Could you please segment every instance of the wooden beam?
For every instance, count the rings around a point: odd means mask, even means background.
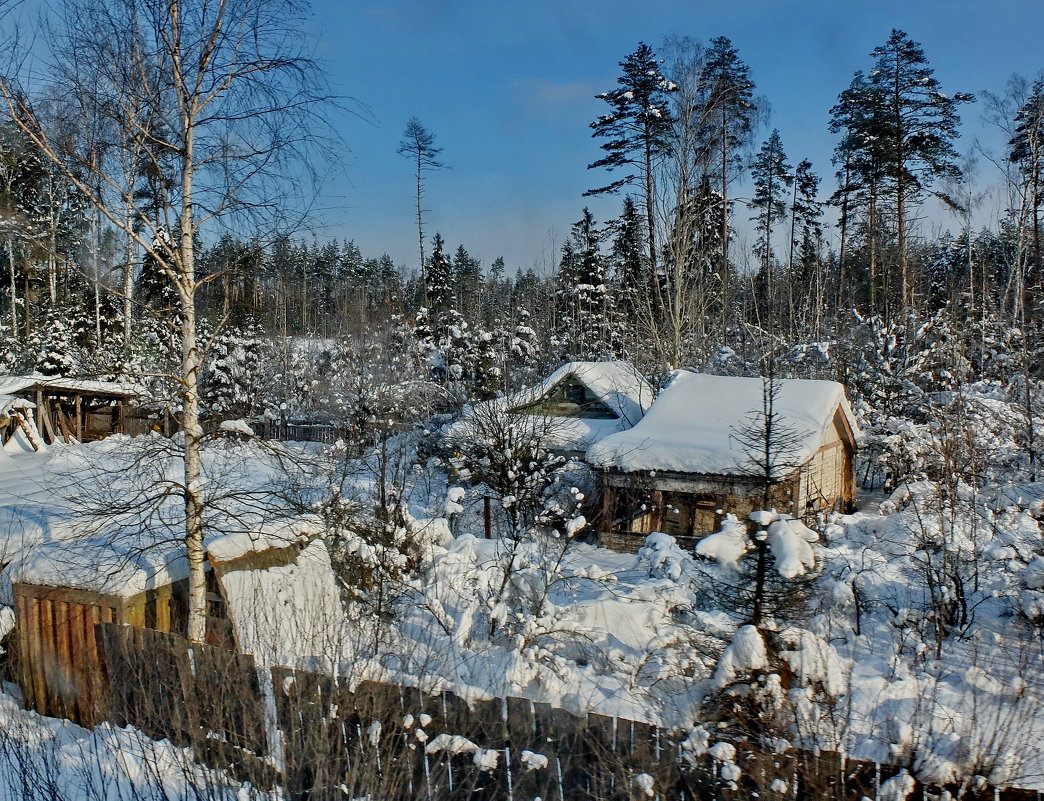
[[[608,486],[603,486],[602,493],[600,514],[600,518],[598,522],[598,531],[601,533],[610,533],[613,527],[615,503],[615,493],[612,487]]]

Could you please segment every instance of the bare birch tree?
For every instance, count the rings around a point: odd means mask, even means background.
[[[0,78],[0,94],[14,123],[107,220],[153,260],[177,295],[181,357],[176,382],[184,441],[184,472],[179,489],[184,498],[185,547],[190,569],[188,637],[202,642],[206,624],[203,479],[200,458],[204,439],[200,419],[199,380],[207,346],[197,336],[196,292],[213,277],[197,278],[196,241],[221,226],[234,227],[276,208],[275,198],[289,196],[307,174],[308,157],[315,153],[322,87],[315,67],[300,50],[303,6],[291,0],[67,0],[45,29],[50,61],[46,81],[31,81],[16,68]],[[143,201],[136,180],[153,169],[173,179],[159,183],[160,191]]]

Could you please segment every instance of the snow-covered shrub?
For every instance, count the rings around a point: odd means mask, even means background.
[[[462,482],[487,488],[499,508],[497,518],[499,536],[521,538],[540,521],[550,525],[575,518],[576,502],[552,488],[556,481],[556,471],[565,464],[565,459],[548,448],[555,421],[538,415],[507,415],[499,402],[489,402],[468,408],[461,419],[449,427],[444,445],[452,465]]]
[[[271,347],[261,328],[249,323],[241,327],[224,331],[209,343],[208,358],[202,378],[201,399],[206,408],[219,419],[249,418],[258,414],[264,407],[266,399],[270,394]]]

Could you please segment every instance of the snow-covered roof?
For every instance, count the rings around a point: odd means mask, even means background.
[[[572,377],[584,385],[597,397],[617,414],[629,427],[637,423],[651,406],[654,396],[653,389],[639,372],[628,362],[620,360],[595,362],[585,361],[565,363],[537,385],[523,389],[508,396],[504,401],[505,407],[511,410],[537,402],[563,381]]]
[[[90,590],[102,594],[126,597],[184,578],[188,573],[185,557],[182,505],[174,493],[165,494],[157,490],[184,474],[180,454],[158,435],[132,438],[113,437],[74,448],[57,448],[45,453],[0,453],[0,565],[10,563],[0,574],[0,604],[9,602],[11,581]],[[312,515],[288,515],[285,507],[269,503],[272,484],[282,469],[258,443],[230,441],[203,452],[203,472],[221,483],[228,498],[209,507],[206,549],[215,562],[227,562],[249,554],[305,541],[321,531],[321,521]]]
[[[763,379],[709,375],[680,370],[660,394],[640,422],[628,430],[608,436],[588,449],[587,460],[596,466],[624,471],[663,471],[712,475],[743,475],[752,472],[748,456],[735,433],[750,428],[754,417],[762,412]],[[783,456],[790,465],[801,465],[813,458],[839,407],[854,435],[857,428],[842,385],[836,382],[818,380],[786,379],[781,381],[774,406],[781,428],[794,443]]]
[[[178,537],[179,532],[163,529],[157,532],[111,537],[105,531],[89,537],[44,543],[35,548],[21,561],[10,567],[10,581],[91,590],[101,594],[125,598],[186,578],[189,574],[184,544]],[[318,531],[316,519],[308,517],[299,520],[283,520],[252,531],[218,535],[206,541],[207,552],[215,560],[221,562],[234,560],[253,552],[259,552],[306,542]]]
[[[35,374],[15,376],[0,376],[0,395],[13,395],[28,389],[86,394],[111,395],[130,397],[139,393],[135,388],[114,382]]]
[[[10,409],[30,409],[35,408],[35,404],[27,399],[20,398],[7,394],[0,394],[0,415],[5,415]]]
[[[357,632],[344,614],[335,575],[325,543],[320,539],[313,539],[305,544],[293,562],[250,570],[234,570],[219,576],[239,650],[253,655],[261,666],[280,665],[315,669],[317,665],[336,665],[345,646]]]
[[[451,437],[472,437],[475,421],[490,413],[511,415],[515,425],[526,426],[540,439],[545,447],[561,451],[582,453],[593,444],[605,437],[628,429],[640,420],[653,401],[653,389],[629,362],[622,361],[570,362],[563,365],[538,384],[515,392],[505,397],[479,404],[467,412],[450,430]],[[582,384],[618,417],[612,418],[561,417],[552,415],[511,414],[543,399],[560,384],[572,377]]]

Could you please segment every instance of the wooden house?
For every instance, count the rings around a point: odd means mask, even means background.
[[[676,374],[635,427],[606,437],[588,449],[587,460],[601,472],[602,494],[598,528],[601,543],[619,550],[636,550],[650,532],[663,531],[686,545],[718,529],[724,513],[742,517],[763,505],[764,479],[762,441],[765,425],[763,379],[705,375],[683,371]],[[854,501],[854,467],[857,427],[841,384],[829,381],[786,379],[777,382],[772,407],[773,428],[769,460],[773,467],[769,506],[804,519],[830,509],[850,511]]]
[[[654,393],[651,387],[632,365],[623,361],[571,362],[563,365],[537,385],[520,390],[505,397],[479,405],[466,412],[454,435],[468,437],[475,425],[482,426],[482,421],[492,415],[517,427],[524,427],[540,439],[543,446],[568,456],[582,457],[590,446],[609,435],[629,429],[639,421],[652,402]]]
[[[34,410],[34,422],[41,441],[48,444],[56,442],[81,442],[103,438],[114,433],[139,433],[126,431],[127,410],[130,403],[138,394],[134,389],[112,382],[33,374],[25,376],[0,376],[0,396],[5,395],[31,402]],[[39,449],[39,444],[33,443],[33,447]]]
[[[106,678],[96,628],[101,623],[115,623],[139,629],[184,634],[187,626],[188,592],[187,563],[177,540],[148,543],[141,540],[132,548],[96,540],[49,543],[35,549],[9,568],[15,612],[14,646],[18,679],[27,707],[45,715],[66,717],[88,727],[105,718]],[[285,570],[299,563],[305,551],[321,574],[325,600],[337,595],[324,545],[314,538],[314,521],[296,521],[265,530],[222,536],[208,542],[206,644],[241,652],[258,645],[259,637],[252,616],[267,619],[259,604],[276,600],[243,593],[242,575],[253,576],[252,588],[267,587],[272,583],[262,575],[274,569],[279,592],[286,594]],[[311,584],[318,582],[312,569]]]

